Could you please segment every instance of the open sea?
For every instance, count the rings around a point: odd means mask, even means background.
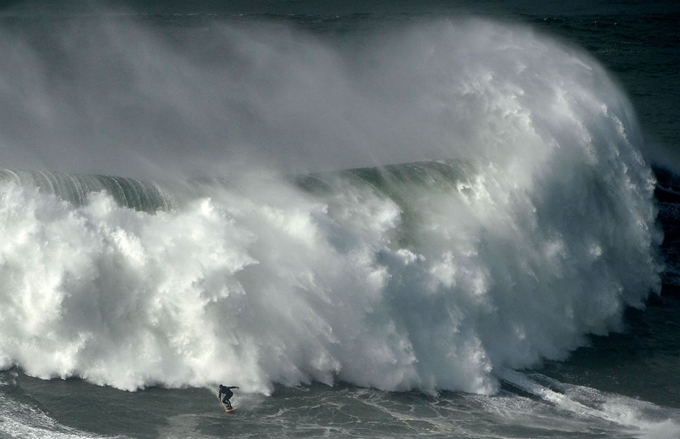
[[[0,1],[0,438],[403,438],[680,438],[680,3],[673,1],[330,1],[123,1],[119,3]],[[217,397],[217,385],[238,386],[227,415]]]

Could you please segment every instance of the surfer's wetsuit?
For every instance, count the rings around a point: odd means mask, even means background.
[[[227,407],[231,409],[232,408],[231,404],[229,400],[233,395],[233,392],[229,389],[239,389],[239,387],[233,386],[230,387],[224,386],[220,384],[219,389],[219,393],[218,398],[222,399],[221,400]],[[223,397],[221,396],[224,395]]]

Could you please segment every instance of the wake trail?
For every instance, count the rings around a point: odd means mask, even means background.
[[[567,384],[536,374],[530,374],[544,382],[548,385],[532,380],[528,374],[507,369],[498,372],[499,379],[504,383],[527,394],[537,397],[562,411],[568,412],[580,418],[586,417],[593,419],[597,419],[624,427],[636,437],[648,439],[672,439],[680,437],[680,410],[662,407],[651,403],[615,394],[604,393],[592,388]],[[550,388],[558,388],[559,392]]]

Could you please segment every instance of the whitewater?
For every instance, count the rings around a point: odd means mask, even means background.
[[[338,382],[390,391],[418,390],[430,394],[448,390],[494,395],[511,369],[537,368],[544,360],[563,360],[591,334],[604,335],[621,329],[624,309],[639,307],[660,288],[652,172],[640,153],[642,138],[631,103],[598,62],[584,52],[522,26],[477,19],[429,21],[364,37],[362,46],[337,44],[285,27],[263,25],[265,33],[238,25],[216,27],[231,59],[203,65],[182,51],[174,52],[144,29],[131,27],[137,43],[120,48],[126,32],[101,31],[115,53],[155,53],[150,57],[130,55],[122,66],[135,81],[111,83],[117,98],[73,98],[68,89],[48,89],[50,78],[18,76],[11,66],[0,72],[5,97],[22,87],[30,94],[3,135],[3,148],[46,142],[33,157],[7,152],[6,167],[21,170],[37,158],[68,174],[4,171],[0,180],[0,334],[0,368],[16,368],[38,378],[77,378],[118,389],[209,387],[225,381],[250,393],[272,394],[276,386]],[[95,186],[69,199],[66,185],[93,171],[76,166],[80,154],[117,175],[132,175],[143,193],[156,200],[152,208],[136,205]],[[87,110],[105,142],[79,149],[72,118],[79,110]],[[159,125],[120,131],[128,117],[118,110],[141,105]],[[40,53],[25,43],[26,52],[1,48],[18,65],[41,65]],[[79,70],[102,80],[100,66],[73,55],[76,86],[82,85]],[[136,137],[136,146],[110,151],[106,142]],[[157,67],[169,60],[182,67],[163,74]],[[180,153],[177,144],[188,138],[194,143]],[[27,132],[23,123],[33,117],[39,124]],[[89,181],[112,179],[91,174]],[[193,178],[200,169],[208,179]]]

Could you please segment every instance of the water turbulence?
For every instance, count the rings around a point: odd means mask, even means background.
[[[659,289],[651,173],[638,151],[642,141],[630,103],[603,69],[587,55],[521,27],[473,20],[419,24],[383,35],[368,36],[355,53],[294,32],[285,32],[292,58],[307,68],[281,70],[269,83],[256,74],[238,80],[254,89],[266,83],[274,89],[264,113],[261,93],[238,95],[253,118],[261,117],[262,129],[287,137],[288,109],[311,125],[300,141],[331,147],[361,141],[380,165],[283,177],[260,173],[233,173],[221,179],[163,186],[129,179],[3,172],[0,184],[0,307],[0,367],[18,366],[38,378],[77,376],[96,383],[130,390],[156,384],[173,387],[210,385],[227,379],[249,391],[270,393],[274,385],[341,381],[388,390],[457,390],[488,394],[499,390],[498,371],[536,366],[544,359],[563,359],[591,333],[602,334],[619,329],[626,306],[641,307],[648,294]],[[283,62],[273,49],[282,40],[233,28],[223,35],[251,48],[242,65]],[[317,133],[322,112],[337,115],[337,127]],[[345,73],[341,85],[326,79],[328,60]],[[303,87],[302,75],[321,87],[320,96]],[[385,165],[390,157],[411,163]],[[290,93],[300,100],[299,106],[290,107]]]

